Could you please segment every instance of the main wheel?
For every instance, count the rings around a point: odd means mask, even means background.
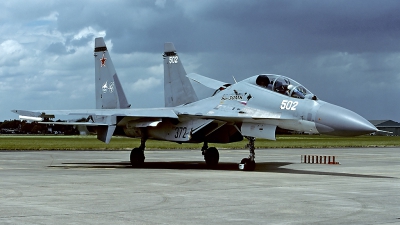
[[[241,161],[240,165],[239,163],[239,168],[240,170],[249,171],[254,171],[255,169],[256,164],[255,161],[251,160],[248,158],[243,158]]]
[[[218,150],[214,147],[211,147],[206,150],[205,150],[204,154],[204,158],[206,163],[209,168],[214,168],[218,165],[219,159],[219,154]]]
[[[130,161],[132,166],[135,167],[139,167],[143,165],[145,158],[144,151],[142,149],[138,148],[134,148],[131,152],[130,157]]]

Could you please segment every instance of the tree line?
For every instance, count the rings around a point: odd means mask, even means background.
[[[78,130],[75,126],[71,126],[52,124],[43,124],[36,122],[28,122],[24,120],[20,121],[21,120],[6,120],[0,123],[0,133],[5,134],[55,134],[74,135],[79,134]],[[59,120],[55,122],[64,122]]]

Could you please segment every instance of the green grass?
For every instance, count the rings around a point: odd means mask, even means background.
[[[95,136],[20,136],[0,135],[0,150],[128,150],[140,145],[140,139],[135,139],[120,137],[113,137],[110,143],[106,144],[97,140]],[[256,139],[256,148],[331,148],[354,147],[400,147],[400,137],[380,136],[339,137],[335,137],[320,135],[278,135],[276,141],[261,139]],[[201,149],[202,143],[198,144],[180,144],[163,141],[148,140],[146,143],[146,149]],[[220,149],[244,149],[247,143],[247,139],[240,142],[224,144],[208,144],[214,146]]]

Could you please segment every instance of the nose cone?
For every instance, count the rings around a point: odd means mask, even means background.
[[[317,129],[319,133],[340,136],[356,136],[360,135],[367,134],[377,131],[377,128],[368,121],[359,115],[351,111],[341,107],[331,104],[327,103],[322,105],[317,112],[315,120]]]

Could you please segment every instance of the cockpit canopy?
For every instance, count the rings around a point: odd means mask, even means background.
[[[316,100],[316,96],[314,95],[299,83],[295,81],[294,80],[284,76],[272,74],[264,74],[256,76],[255,83],[257,85],[272,91],[282,94],[287,95],[291,97],[303,99],[307,98],[311,99]],[[252,84],[255,81],[253,80]]]

